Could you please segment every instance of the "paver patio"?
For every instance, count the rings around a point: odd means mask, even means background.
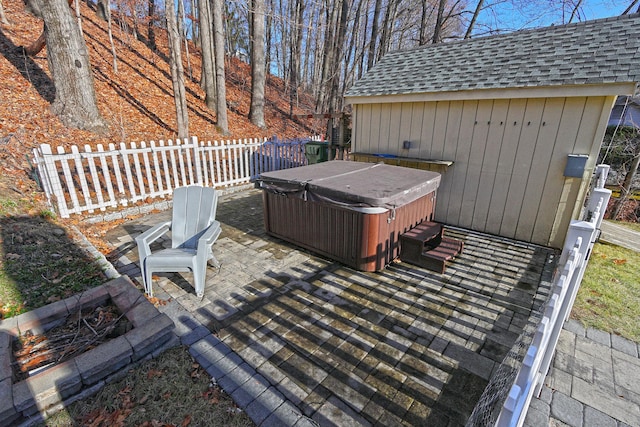
[[[263,225],[261,194],[257,189],[221,196],[217,217],[224,231],[213,248],[222,268],[209,268],[204,299],[198,299],[189,283],[191,275],[163,275],[153,282],[157,298],[174,298],[305,414],[321,425],[464,425],[489,380],[526,325],[533,310],[539,308],[548,295],[557,253],[548,248],[448,227],[447,235],[464,241],[464,253],[441,275],[404,263],[394,263],[380,273],[361,273],[265,234]],[[134,237],[152,225],[170,218],[169,210],[123,224],[106,237],[117,248],[112,259],[121,273],[140,280]],[[158,244],[170,244],[169,238]]]

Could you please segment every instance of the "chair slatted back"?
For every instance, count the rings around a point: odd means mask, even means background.
[[[212,188],[193,185],[193,186],[180,187],[175,189],[173,195],[172,224],[172,247],[176,248],[180,247],[192,249],[196,249],[198,239],[209,225],[215,220],[218,197],[216,190]]]

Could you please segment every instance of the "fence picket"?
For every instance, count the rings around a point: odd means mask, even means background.
[[[123,164],[125,167],[125,174],[127,181],[130,196],[132,203],[140,199],[137,197],[134,183],[132,170],[131,168],[131,164],[128,158],[128,150],[125,143],[121,143],[121,152],[123,159]]]
[[[77,146],[72,146],[71,149],[75,167],[75,174],[80,178],[80,184],[84,198],[86,206],[92,206],[88,184],[86,178],[84,167],[82,163],[81,157]],[[87,212],[93,213],[93,208],[89,208]]]
[[[158,156],[158,151],[156,148],[155,142],[151,140],[150,145],[151,153],[152,157],[156,183],[158,187],[158,195],[164,199],[165,193],[163,189],[162,176],[160,169],[160,166]]]
[[[150,166],[149,157],[149,150],[144,141],[140,143],[141,149],[140,153],[138,154],[142,156],[142,165],[140,166],[144,168],[144,175],[146,175],[146,180],[145,191],[144,193],[152,196],[156,196],[155,187],[153,181],[152,174]],[[144,177],[141,185],[145,184]]]
[[[110,143],[108,147],[111,154],[111,161],[113,168],[114,174],[118,188],[118,191],[121,197],[120,202],[123,206],[127,206],[128,202],[125,196],[125,191],[122,179],[122,176],[118,160],[118,156],[116,150],[115,144]]]
[[[142,150],[136,150],[136,145],[133,141],[131,144],[131,154],[133,158],[135,171],[138,184],[138,188],[139,196],[138,200],[143,200],[147,194],[146,187],[144,181],[141,164],[140,157]],[[143,144],[145,143],[141,143],[141,149],[144,149]]]
[[[203,177],[201,153],[200,147],[197,139],[194,135],[191,139],[191,143],[193,147],[193,151],[196,176],[196,182],[200,185],[204,184]]]
[[[162,166],[162,170],[164,174],[164,181],[167,193],[171,192],[172,187],[171,182],[171,176],[169,172],[167,155],[167,151],[165,148],[165,144],[163,140],[159,140],[160,156],[160,161]]]
[[[91,182],[98,201],[97,205],[102,211],[106,210],[102,189],[97,170],[94,157],[91,155],[92,151],[90,145],[85,145],[85,153],[87,160],[87,165],[88,165],[91,178]]]
[[[77,197],[77,192],[73,181],[73,177],[66,157],[61,157],[60,161],[64,177],[65,177],[65,183],[68,189],[68,193],[72,204],[72,209],[77,209],[80,205],[79,201]],[[59,208],[61,211],[68,212],[66,201],[64,196],[58,196],[57,199],[59,204]],[[50,177],[59,182],[59,176],[57,172],[57,168],[51,163],[55,171],[55,175]],[[65,155],[64,148],[62,147],[57,147],[57,152],[61,155]],[[65,206],[63,207],[60,206],[61,202]],[[62,189],[61,184],[58,188]]]
[[[216,176],[217,180],[216,181],[217,185],[219,185],[223,182],[221,169],[222,161],[220,153],[221,155],[221,150],[218,149],[219,145],[219,141],[214,141],[215,151],[216,172]]]
[[[213,150],[207,148],[211,148],[211,141],[207,141],[205,147],[208,149],[205,149],[206,156],[203,156],[203,162],[208,162],[208,168],[207,181],[205,185],[210,186],[215,186],[214,171],[215,173],[215,165],[213,155]],[[209,184],[209,179],[211,180],[211,184]]]
[[[201,184],[214,187],[225,187],[250,182],[262,173],[278,169],[299,166],[306,163],[303,153],[306,140],[280,141],[276,139],[251,138],[221,141],[200,141],[195,137],[185,139],[163,140],[127,144],[122,142],[117,149],[115,144],[110,143],[107,150],[98,143],[94,152],[88,144],[83,147],[83,152],[76,146],[72,146],[69,154],[60,146],[54,154],[50,145],[44,144],[33,151],[35,162],[42,186],[50,203],[55,203],[59,215],[66,217],[73,213],[92,212],[96,209],[104,210],[108,207],[126,206],[130,203],[171,194],[173,188],[191,184]]]

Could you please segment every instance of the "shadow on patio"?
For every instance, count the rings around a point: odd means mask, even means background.
[[[464,253],[441,275],[403,263],[394,263],[380,273],[363,273],[325,259],[266,235],[262,222],[261,192],[252,190],[222,197],[217,211],[224,231],[213,249],[222,265],[221,270],[209,269],[204,300],[198,300],[187,280],[178,275],[161,276],[154,284],[157,298],[174,298],[272,384],[304,413],[322,425],[422,425],[437,426],[464,425],[492,376],[527,324],[532,313],[541,307],[547,297],[557,254],[551,249],[448,227],[447,235],[464,241]],[[138,280],[137,253],[132,242],[136,235],[169,215],[164,212],[124,224],[107,236],[118,254],[134,263],[118,262],[120,272]]]

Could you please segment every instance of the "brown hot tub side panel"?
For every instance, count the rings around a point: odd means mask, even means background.
[[[436,194],[432,192],[400,207],[380,213],[366,213],[323,202],[308,201],[295,197],[289,197],[267,191],[263,191],[265,229],[269,234],[333,259],[361,271],[376,271],[381,270],[399,255],[399,235],[423,221],[432,221]]]

